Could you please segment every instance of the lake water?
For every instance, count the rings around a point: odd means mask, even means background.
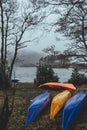
[[[33,82],[36,77],[36,73],[37,69],[36,67],[15,67],[13,71],[12,79],[14,79],[14,77],[20,81],[18,82]],[[63,68],[53,68],[54,71],[56,75],[58,75],[60,83],[61,82],[67,82],[67,81],[70,77],[72,73],[73,68],[72,70],[72,68],[67,69]],[[83,73],[83,71],[80,72]]]

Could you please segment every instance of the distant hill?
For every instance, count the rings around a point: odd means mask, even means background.
[[[32,51],[28,52],[29,51],[22,51],[18,56],[16,62],[16,66],[36,66],[36,65],[39,61],[39,60],[43,55],[44,54]]]

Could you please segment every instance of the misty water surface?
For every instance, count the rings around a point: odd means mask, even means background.
[[[36,74],[37,68],[35,67],[15,67],[13,71],[12,79],[16,78],[17,80],[18,78],[19,82],[33,82],[36,76]],[[73,68],[72,70],[72,68],[67,69],[63,68],[55,68],[53,69],[56,75],[58,75],[60,83],[61,82],[67,82],[67,81],[70,77],[72,73]],[[83,72],[82,70],[81,74]]]

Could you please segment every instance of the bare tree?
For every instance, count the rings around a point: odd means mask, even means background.
[[[34,6],[32,1],[27,1],[27,3],[22,5],[23,6],[19,5],[19,4],[17,0],[0,0],[0,53],[0,89],[8,89],[10,86],[10,84],[12,72],[19,50],[25,47],[26,47],[26,43],[30,43],[31,41],[30,36],[28,40],[25,40],[24,37],[25,33],[34,28],[41,22],[43,18],[40,11],[35,7]],[[2,108],[0,108],[0,129],[3,130],[7,129],[6,127],[13,110],[14,105],[14,101],[15,89],[13,89],[12,94],[12,95],[9,99],[9,95],[7,91],[5,91],[5,93],[3,97],[4,99],[3,98],[4,103],[2,104]],[[11,55],[10,55],[12,58],[11,63],[8,63],[9,53],[11,53]]]
[[[55,45],[52,45],[48,47],[43,49],[43,50],[41,51],[46,52],[44,53],[48,55],[44,58],[42,58],[42,60],[52,65],[56,58],[59,53],[58,51],[55,51]],[[41,60],[41,59],[40,58],[40,60]]]
[[[24,34],[30,30],[34,28],[35,28],[35,26],[41,22],[43,18],[41,14],[40,16],[40,11],[35,7],[34,6],[32,1],[27,1],[27,3],[20,6],[17,0],[1,0],[0,3],[0,39],[1,45],[0,43],[1,48],[0,69],[0,73],[1,77],[0,77],[2,84],[2,88],[7,88],[10,86],[8,85],[7,84],[9,80],[11,80],[12,71],[14,66],[15,61],[19,50],[25,47],[26,47],[26,43],[32,42],[31,41],[30,36],[28,40],[24,40]],[[11,62],[12,63],[8,64],[8,53],[10,52],[14,52],[11,54],[12,58]]]
[[[65,6],[64,6],[66,10],[65,14],[64,12],[62,19],[61,17],[60,20],[59,19],[58,23],[60,26],[59,30],[57,31],[62,31],[65,35],[66,36],[70,37],[72,40],[71,50],[76,50],[79,55],[80,53],[80,57],[86,61],[87,63],[87,1],[85,0],[72,0],[74,1],[70,0],[69,3],[70,4],[67,4],[66,0],[62,1],[65,2],[66,2]]]
[[[80,59],[81,57],[83,61],[87,62],[87,1],[85,0],[53,0],[55,1],[51,0],[38,0],[34,1],[37,2],[34,4],[40,8],[44,8],[48,10],[49,7],[51,13],[50,14],[52,13],[58,15],[59,15],[59,19],[55,22],[50,25],[53,26],[54,26],[56,31],[56,32],[60,32],[64,33],[66,37],[70,38],[72,42],[69,48],[70,50],[75,51],[79,54],[80,54]]]

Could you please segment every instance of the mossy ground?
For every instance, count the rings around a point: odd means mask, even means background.
[[[14,86],[16,90],[14,100],[14,107],[11,117],[10,116],[9,121],[7,126],[7,130],[61,130],[62,126],[61,127],[62,123],[62,111],[63,109],[60,111],[54,120],[50,120],[49,115],[50,117],[50,103],[49,105],[37,118],[35,121],[30,124],[28,128],[25,128],[25,123],[27,111],[29,104],[31,99],[40,94],[46,91],[45,89],[42,89],[37,87],[33,87],[33,83],[18,83]],[[72,126],[70,130],[87,130],[87,108],[86,106],[86,110],[84,110],[77,120]],[[59,93],[59,92],[63,91],[63,89],[59,90],[61,89],[54,90],[48,89],[47,90],[48,91],[51,93],[52,97]],[[72,92],[72,94],[74,94],[78,92],[78,91],[85,90],[87,93],[87,85],[83,86],[82,86],[77,89],[77,90]],[[0,93],[0,108],[2,107],[4,94],[1,90]],[[9,91],[9,101],[11,96],[11,91]],[[10,106],[10,101],[9,104]]]

